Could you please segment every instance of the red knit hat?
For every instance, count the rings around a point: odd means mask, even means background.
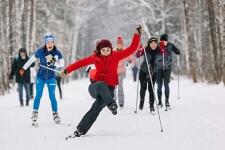
[[[101,39],[103,40],[98,41],[96,47],[97,52],[100,53],[100,50],[105,47],[108,47],[112,49],[112,45],[110,41],[106,39]]]
[[[118,36],[117,39],[117,43],[123,43],[123,39],[122,36]]]

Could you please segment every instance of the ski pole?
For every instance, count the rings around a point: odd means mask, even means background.
[[[42,67],[49,70],[53,71],[57,73],[61,73],[61,71],[54,69],[51,68],[43,65],[39,65]]]
[[[140,85],[139,81],[140,83],[139,79],[140,67],[140,62],[141,58],[139,58],[139,63],[138,72],[138,76],[137,74],[138,78],[138,79],[137,83],[138,81],[137,86],[137,90],[136,103],[136,108],[134,112],[135,113],[137,113],[138,102],[139,88],[139,83]]]
[[[136,103],[136,107],[134,113],[137,113],[138,100],[139,90],[139,80],[136,82],[138,82],[137,85],[137,90]]]
[[[163,51],[163,72],[165,69],[165,59],[164,48]]]
[[[150,70],[148,61],[146,51],[144,47],[144,55],[147,65],[148,72],[149,74],[151,85],[153,91],[154,97],[156,101],[156,107],[159,120],[161,131],[162,132],[163,132],[163,128],[161,119],[159,111],[158,106],[157,107],[158,100],[156,96],[154,88],[153,83],[151,72]]]
[[[180,98],[180,85],[179,78],[179,74],[180,70],[179,72],[180,67],[179,56],[178,54],[177,58],[177,62],[178,70],[178,101]]]

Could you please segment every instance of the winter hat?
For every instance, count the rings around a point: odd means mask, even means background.
[[[160,41],[168,41],[168,35],[166,34],[162,34],[160,37]]]
[[[53,35],[46,35],[45,38],[45,43],[52,42],[54,42],[54,38],[55,39]]]
[[[108,47],[112,49],[112,45],[110,41],[106,39],[104,39],[100,40],[98,43],[97,41],[96,47],[97,53],[100,54],[100,50],[105,47]]]
[[[19,53],[24,52],[26,53],[26,48],[20,48],[19,51]]]
[[[156,42],[157,44],[158,40],[158,39],[154,37],[151,37],[149,40],[149,44],[152,42]]]
[[[123,43],[123,37],[122,36],[118,36],[117,39],[117,43]]]

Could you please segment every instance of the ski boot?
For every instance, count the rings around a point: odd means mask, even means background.
[[[161,99],[159,99],[158,103],[158,107],[159,105],[162,109],[163,105]]]
[[[58,112],[53,112],[53,118],[56,124],[59,124],[61,121],[60,116],[59,118]]]
[[[84,135],[84,132],[79,128],[78,127],[76,131],[74,131],[74,136],[77,137],[81,137],[79,136]]]
[[[165,111],[171,110],[171,108],[169,102],[166,102],[165,105],[166,109],[165,107]]]
[[[33,126],[37,126],[38,124],[37,123],[38,115],[38,111],[37,110],[33,110],[31,119],[32,119],[33,122],[32,123]]]
[[[20,103],[20,107],[23,107],[24,106],[23,101],[21,98]]]
[[[112,102],[112,103],[108,105],[109,110],[111,111],[113,115],[116,115],[117,113],[117,109],[118,107],[116,103],[114,102]]]
[[[83,135],[87,132],[83,132],[85,131],[83,130],[78,127],[76,131],[74,131],[74,133],[66,137],[66,140],[79,137],[82,135]]]
[[[153,115],[155,115],[155,111],[154,106],[150,106],[150,113]]]

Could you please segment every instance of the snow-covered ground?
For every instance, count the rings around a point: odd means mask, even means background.
[[[172,106],[172,110],[166,113],[162,108],[160,111],[164,132],[161,133],[157,114],[156,116],[150,115],[148,103],[146,94],[146,100],[144,110],[140,111],[136,114],[134,113],[135,107],[137,83],[134,83],[130,77],[125,79],[124,87],[125,89],[125,109],[119,110],[118,115],[113,116],[110,111],[106,108],[102,111],[99,117],[86,136],[66,141],[65,137],[73,132],[76,126],[84,115],[92,105],[93,100],[89,95],[87,90],[89,83],[89,79],[83,79],[71,82],[63,86],[64,96],[63,100],[59,100],[59,110],[61,118],[64,123],[72,123],[71,127],[54,124],[52,117],[48,95],[46,86],[41,103],[39,113],[39,126],[35,129],[31,124],[32,100],[29,107],[19,107],[18,97],[15,87],[10,94],[0,98],[0,150],[68,150],[72,149],[87,150],[93,149],[98,150],[119,150],[123,149],[130,150],[193,150],[225,150],[225,88],[221,85],[194,84],[189,80],[182,78],[180,84],[181,90],[181,99],[177,100],[177,80],[171,82],[171,97],[170,101]],[[58,97],[58,89],[56,92]]]

